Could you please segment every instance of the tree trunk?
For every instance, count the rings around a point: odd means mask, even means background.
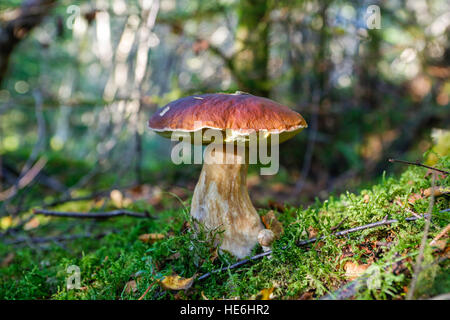
[[[17,16],[11,20],[7,21],[2,25],[0,27],[0,85],[1,85],[5,77],[8,67],[10,57],[13,51],[20,41],[26,37],[33,28],[40,24],[45,16],[49,13],[51,8],[55,4],[56,0],[25,0],[22,4],[20,8],[17,9]]]

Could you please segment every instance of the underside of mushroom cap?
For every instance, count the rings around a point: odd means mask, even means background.
[[[175,133],[178,137],[190,135],[193,140],[195,132],[203,134],[208,128],[221,134],[226,142],[247,141],[252,133],[263,134],[257,138],[269,139],[277,134],[279,143],[289,139],[308,126],[301,115],[285,106],[266,98],[259,97],[244,93],[227,94],[223,93],[215,93],[185,97],[172,102],[153,115],[149,122],[149,128],[163,136],[169,138]],[[203,144],[212,142],[210,138],[205,137],[202,141]]]

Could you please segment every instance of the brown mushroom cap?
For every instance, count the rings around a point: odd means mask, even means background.
[[[169,103],[159,111],[153,115],[149,121],[149,128],[165,137],[170,137],[174,132],[191,134],[199,130],[212,129],[231,132],[231,141],[236,141],[254,132],[265,131],[267,137],[278,134],[280,143],[294,136],[307,126],[306,122],[301,115],[287,107],[271,100],[245,93],[238,92],[234,94],[219,93],[188,96]]]

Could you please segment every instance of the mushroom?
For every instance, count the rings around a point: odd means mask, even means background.
[[[220,141],[213,140],[202,134],[200,143],[218,146],[233,145],[233,148],[214,148],[214,158],[220,161],[205,161],[197,184],[194,191],[190,212],[195,221],[201,224],[209,231],[221,231],[221,235],[216,240],[217,244],[221,240],[220,249],[229,252],[239,259],[248,255],[256,244],[259,232],[264,229],[262,222],[250,199],[246,184],[247,171],[249,162],[248,153],[244,156],[236,151],[235,145],[244,141],[244,149],[249,150],[249,139],[253,133],[261,134],[269,145],[278,139],[278,144],[286,141],[308,126],[302,116],[287,107],[268,99],[240,92],[233,94],[218,93],[185,97],[171,102],[153,115],[149,121],[149,128],[164,137],[170,137],[174,134],[194,137],[196,133],[203,133],[209,129],[227,137]],[[224,163],[222,160],[232,158],[234,161]]]
[[[273,242],[275,239],[275,235],[273,231],[269,229],[264,229],[260,231],[257,238],[260,245],[261,245],[264,252],[271,250],[271,246]]]

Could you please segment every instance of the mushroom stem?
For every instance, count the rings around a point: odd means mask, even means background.
[[[246,183],[248,164],[244,161],[242,161],[242,157],[234,152],[232,153],[215,149],[215,159],[225,159],[225,156],[232,157],[236,160],[234,164],[220,164],[204,163],[199,180],[194,191],[191,208],[191,215],[197,222],[202,224],[207,231],[223,231],[218,233],[215,239],[216,244],[220,244],[220,249],[229,252],[238,258],[243,258],[251,253],[251,251],[257,243],[258,233],[263,229],[263,225],[259,216],[250,199]]]

